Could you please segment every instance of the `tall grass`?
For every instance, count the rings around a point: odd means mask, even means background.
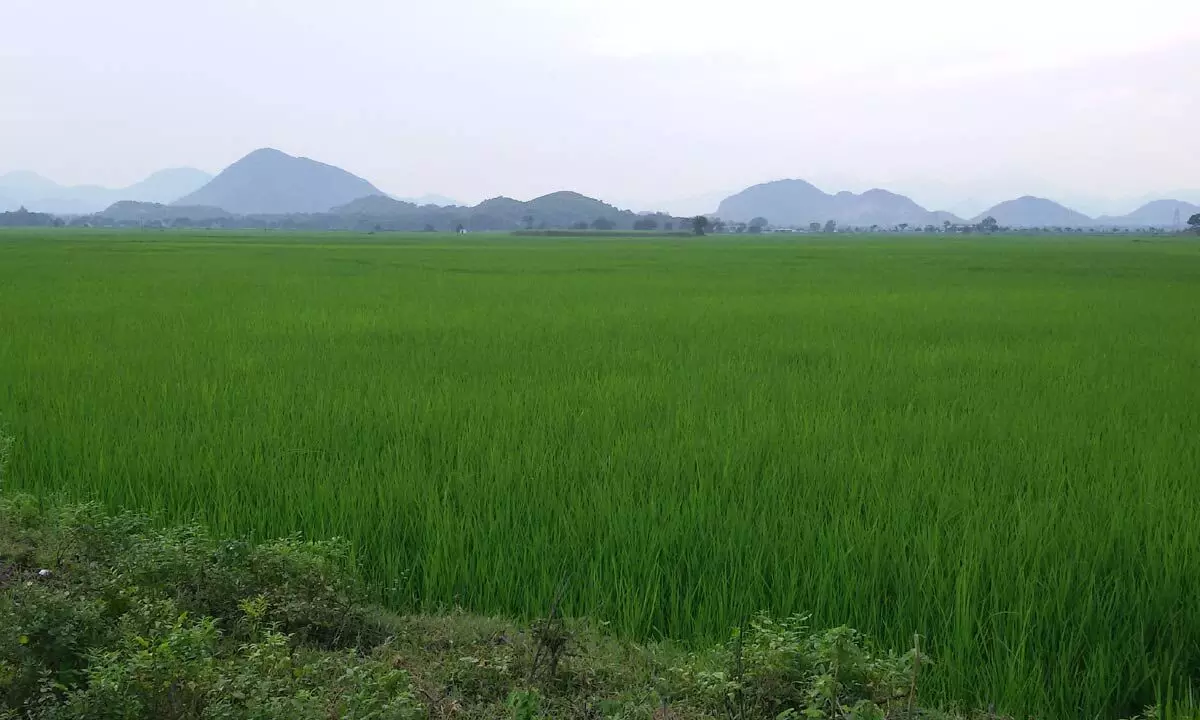
[[[220,531],[272,536],[293,531],[349,537],[381,598],[397,605],[459,602],[478,611],[541,613],[568,571],[567,612],[600,616],[631,635],[715,637],[755,610],[811,612],[817,625],[849,623],[902,648],[919,632],[937,660],[928,677],[939,699],[1049,717],[1110,717],[1163,697],[1182,697],[1197,679],[1200,651],[1200,246],[1183,242],[1022,239],[883,241],[860,238],[648,241],[253,235],[29,234],[0,234],[0,405],[17,439],[9,483],[155,511],[165,519],[200,518]]]

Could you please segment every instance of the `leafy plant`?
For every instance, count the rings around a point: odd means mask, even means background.
[[[674,669],[680,685],[675,690],[686,695],[695,690],[711,710],[721,712],[733,720],[768,718],[852,718],[864,720],[886,717],[893,708],[911,708],[918,667],[927,661],[916,648],[902,655],[878,652],[862,634],[845,627],[814,633],[802,615],[778,621],[759,613],[746,628],[739,628],[725,647],[715,653],[695,655],[690,662]]]

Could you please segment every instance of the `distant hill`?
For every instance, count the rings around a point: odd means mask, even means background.
[[[60,214],[88,214],[102,210],[121,200],[165,203],[170,202],[199,188],[211,179],[211,175],[195,168],[176,168],[158,171],[136,184],[123,188],[108,188],[94,185],[62,186],[33,172],[19,171],[0,176],[0,192],[6,199],[0,201],[0,206],[24,206],[33,211]]]
[[[129,201],[119,201],[97,215],[119,223],[138,223],[187,219],[198,222],[211,220],[233,218],[232,214],[220,208],[200,206],[181,206]]]
[[[756,185],[727,198],[720,203],[716,213],[722,220],[734,222],[748,222],[757,217],[766,218],[772,225],[789,226],[806,226],[813,222],[822,223],[832,220],[843,226],[892,226],[904,223],[916,226],[941,225],[944,220],[962,222],[949,213],[928,211],[907,197],[881,189],[875,189],[859,194],[844,191],[832,196],[804,180],[790,179]]]
[[[122,190],[116,191],[120,200],[169,204],[199,189],[213,179],[212,174],[193,168],[172,168],[158,171],[152,174],[143,181]]]
[[[411,202],[399,200],[383,195],[370,195],[330,209],[330,214],[341,215],[362,215],[378,217],[398,217],[411,214],[419,210],[420,206]]]
[[[977,216],[972,222],[979,222],[987,217],[994,217],[1000,226],[1015,227],[1086,227],[1094,225],[1095,221],[1086,215],[1047,199],[1030,196],[1026,196],[1000,203]]]
[[[1173,227],[1177,212],[1181,224],[1186,224],[1188,218],[1195,213],[1200,213],[1200,205],[1177,200],[1164,199],[1150,202],[1126,215],[1120,216],[1101,216],[1094,221],[1098,225],[1121,227],[1152,227],[1169,228]]]
[[[254,151],[228,167],[202,188],[176,201],[174,205],[219,207],[233,213],[246,215],[263,214],[322,213],[362,197],[384,194],[369,182],[342,169],[307,158],[291,156],[278,150],[266,148]]]
[[[559,191],[525,202],[505,197],[488,199],[473,207],[417,205],[377,194],[359,198],[331,209],[329,214],[356,218],[356,222],[378,224],[382,228],[419,230],[427,226],[450,231],[460,225],[470,230],[513,230],[530,226],[538,228],[567,228],[582,223],[590,226],[602,218],[615,229],[632,229],[638,215],[573,191]]]
[[[549,226],[566,226],[578,222],[591,222],[598,218],[604,218],[613,222],[618,229],[632,228],[632,225],[639,217],[631,211],[618,209],[614,206],[572,191],[560,191],[539,197],[524,203],[524,216],[531,216],[536,224],[544,223]]]

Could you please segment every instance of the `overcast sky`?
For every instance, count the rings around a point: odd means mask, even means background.
[[[216,172],[256,147],[269,146],[339,165],[400,196],[437,192],[470,202],[502,194],[524,199],[565,187],[641,210],[692,196],[713,197],[773,178],[805,177],[827,190],[883,188],[903,191],[934,209],[974,210],[1017,194],[1041,194],[1094,211],[1105,197],[1121,204],[1148,195],[1200,187],[1200,0],[538,0],[4,0],[0,7],[0,171],[31,169],[65,184],[125,185],[163,167],[192,166]]]

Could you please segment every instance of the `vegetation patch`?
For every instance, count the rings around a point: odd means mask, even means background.
[[[921,635],[923,705],[997,708],[1022,717],[1112,719],[1169,697],[1187,698],[1200,677],[1200,494],[1195,490],[1200,447],[1200,246],[1192,236],[1127,239],[996,236],[763,235],[595,241],[484,235],[64,231],[0,232],[0,409],[14,442],[6,487],[151,513],[162,527],[196,521],[229,538],[343,537],[370,600],[399,614],[434,613],[453,607],[528,621],[545,615],[565,576],[560,615],[604,620],[615,636],[646,641],[670,637],[699,648],[722,640],[761,610],[778,619],[806,614],[813,629],[850,626],[901,652]],[[296,624],[282,598],[268,598],[273,623],[318,645],[376,642],[333,595],[334,613]],[[192,561],[174,560],[197,579],[175,601],[188,611],[236,617],[242,584]],[[275,571],[248,546],[235,556],[263,594]]]
[[[920,664],[930,662],[915,649],[901,655],[878,652],[862,635],[845,627],[816,633],[800,617],[780,622],[758,615],[728,642],[701,653],[666,643],[639,645],[621,641],[585,621],[565,621],[554,613],[529,626],[455,612],[441,615],[394,616],[366,606],[348,565],[344,543],[288,539],[256,545],[213,537],[197,526],[155,531],[144,516],[105,514],[94,505],[43,504],[29,495],[0,495],[0,719],[328,719],[493,718],[533,719],[800,718],[906,718],[943,716],[918,707]]]

